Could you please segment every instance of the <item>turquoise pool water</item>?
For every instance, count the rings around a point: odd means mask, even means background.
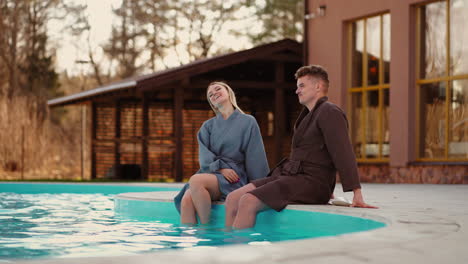
[[[8,192],[20,194],[37,194],[41,193],[58,194],[63,193],[86,194],[90,194],[97,193],[109,195],[110,194],[116,194],[128,192],[141,192],[164,191],[175,191],[181,188],[161,187],[139,186],[132,186],[117,184],[119,185],[111,184],[96,184],[58,183],[0,183],[0,193],[4,192]]]
[[[266,211],[258,213],[256,224],[254,228],[238,232],[224,232],[224,205],[215,205],[213,208],[211,223],[208,227],[203,227],[203,232],[209,232],[205,235],[221,236],[235,236],[228,239],[211,241],[199,243],[205,245],[220,245],[233,239],[233,243],[240,242],[246,243],[257,242],[270,242],[340,235],[348,233],[364,231],[385,227],[384,223],[368,219],[343,215],[309,211],[287,209],[280,212],[279,213],[273,210]],[[122,219],[134,221],[148,222],[159,221],[165,223],[179,223],[179,216],[173,204],[168,202],[154,202],[148,201],[120,199],[116,196],[114,213]],[[217,231],[212,234],[211,231]]]
[[[114,194],[126,192],[178,190],[175,188],[158,188],[150,187],[77,184],[0,184],[0,260],[102,256],[114,256],[140,254],[166,249],[201,247],[215,247],[232,244],[268,244],[276,241],[338,235],[346,233],[363,231],[382,227],[386,224],[367,219],[331,214],[293,210],[285,210],[280,213],[269,211],[260,214],[255,228],[241,231],[227,231],[223,229],[224,207],[219,205],[214,207],[213,225],[192,227],[179,225],[179,216],[172,203],[117,199]]]

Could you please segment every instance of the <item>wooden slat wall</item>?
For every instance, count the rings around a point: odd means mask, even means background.
[[[114,149],[115,143],[113,142],[97,142],[95,143],[96,165],[96,177],[99,178],[103,178],[111,171],[109,171],[112,167],[114,163],[115,156],[114,153]]]
[[[121,141],[119,150],[120,154],[120,164],[135,164],[141,166],[142,162],[142,152],[141,141],[143,132],[143,127],[142,106],[141,102],[137,101],[132,102],[124,101],[120,103],[120,137]]]
[[[125,102],[121,102],[120,107],[121,120],[120,123],[120,134],[122,139],[137,139],[142,137],[143,125],[142,110],[142,106],[140,101],[130,102]]]
[[[173,178],[174,164],[174,155],[175,147],[173,122],[174,116],[171,103],[151,102],[149,106],[149,137],[150,137],[148,149],[149,169],[148,176],[149,180],[164,180]]]
[[[110,174],[115,163],[115,150],[116,142],[119,142],[118,154],[120,154],[120,164],[134,164],[141,165],[143,161],[142,145],[143,141],[143,122],[142,103],[138,101],[120,101],[120,133],[115,132],[115,105],[107,104],[96,104],[96,138],[94,142],[96,173],[96,178],[102,178]],[[155,181],[174,179],[174,157],[175,149],[174,126],[174,115],[172,102],[160,102],[150,101],[148,108],[148,128],[149,132],[148,145],[148,180]],[[199,169],[197,133],[204,121],[214,116],[213,112],[205,102],[185,102],[183,113],[183,165],[184,179],[187,179]],[[270,165],[274,166],[274,135],[268,135],[269,127],[273,125],[268,119],[268,112],[273,113],[273,109],[266,109],[256,110],[255,116],[261,131]],[[290,151],[292,128],[301,108],[292,105],[292,109],[288,109],[287,126],[282,144],[282,156],[287,157]],[[116,134],[120,134],[120,138],[116,138]],[[247,115],[251,112],[246,110]]]
[[[93,143],[94,144],[95,160],[93,161],[95,165],[96,173],[95,171],[96,178],[104,178],[105,176],[113,166],[115,158],[114,147],[115,149],[115,143],[112,141],[115,137],[115,109],[114,105],[110,104],[96,104],[96,120],[95,124],[96,134],[96,138]]]
[[[96,138],[99,139],[113,139],[115,136],[115,121],[114,117],[115,109],[113,105],[107,104],[100,104],[96,105],[96,116],[97,120],[96,125]]]
[[[271,109],[266,109],[264,110],[256,111],[255,113],[255,117],[259,126],[264,144],[268,162],[269,162],[270,167],[274,165],[275,164],[274,159],[274,119],[270,121],[268,119],[268,113],[269,113],[274,116],[273,114],[273,110]],[[272,133],[269,136],[269,126],[271,126],[270,129]],[[246,113],[250,113],[247,110]]]
[[[214,116],[213,112],[206,103],[186,103],[183,112],[183,135],[183,164],[184,178],[187,179],[199,170],[198,152],[198,148],[197,133],[201,126],[202,126],[203,122]],[[199,110],[204,108],[208,110]]]

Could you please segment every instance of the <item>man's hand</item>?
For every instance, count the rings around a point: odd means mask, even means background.
[[[354,193],[352,205],[351,203],[350,207],[368,208],[377,209],[378,209],[378,207],[366,204],[364,201],[362,194],[361,189],[357,189],[353,190]]]
[[[231,183],[235,183],[239,181],[240,179],[236,172],[234,170],[230,169],[220,169],[220,173]]]

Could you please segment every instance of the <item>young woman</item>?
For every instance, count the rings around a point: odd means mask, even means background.
[[[224,82],[213,82],[207,88],[207,98],[216,116],[204,122],[198,133],[199,155],[200,170],[191,177],[188,183],[174,199],[177,208],[181,215],[181,224],[197,224],[197,218],[201,224],[207,224],[210,219],[212,201],[224,200],[229,193],[253,181],[267,176],[269,169],[260,130],[254,117],[246,114],[238,107],[233,90]]]

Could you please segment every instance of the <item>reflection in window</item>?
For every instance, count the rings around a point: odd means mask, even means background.
[[[352,65],[351,69],[352,73],[352,87],[358,87],[363,86],[362,78],[363,74],[363,69],[362,65],[363,61],[364,41],[364,20],[360,20],[352,24],[353,30],[352,28],[353,33],[352,48]]]
[[[390,14],[389,16],[388,14],[383,16],[383,41],[382,45],[383,49],[383,60],[384,74],[384,78],[383,82],[385,83],[389,83],[390,79]]]
[[[420,31],[421,39],[424,40],[424,46],[421,47],[421,78],[430,79],[442,76],[446,74],[446,14],[446,7],[445,2],[436,2],[420,8],[421,10],[421,25],[422,27]]]
[[[274,130],[274,114],[272,112],[268,112],[267,118],[268,120],[267,135],[269,136],[273,136]]]
[[[420,156],[430,158],[439,158],[444,157],[445,143],[445,88],[445,82],[435,83],[422,85],[420,91],[421,97],[420,114],[421,118],[420,122],[421,130],[421,135],[425,140],[421,142],[420,150]]]
[[[351,131],[352,141],[354,146],[354,150],[357,158],[363,158],[362,141],[362,129],[361,125],[363,124],[362,119],[363,108],[362,105],[362,92],[356,92],[351,94],[351,103],[353,106],[353,111],[351,111]]]
[[[450,157],[455,158],[468,158],[468,80],[458,80],[452,82],[451,89],[450,112],[449,133],[449,146],[448,153]]]
[[[389,122],[390,110],[389,95],[390,97],[389,89],[385,89],[384,91],[383,89],[383,99],[382,120],[382,125],[383,129],[382,140],[383,141],[382,148],[382,156],[385,157],[389,157],[390,151],[390,147],[389,143],[390,135]]]
[[[366,155],[366,158],[375,158],[379,156],[379,131],[374,128],[378,128],[379,110],[379,94],[378,90],[375,90],[367,92],[367,96],[366,119],[366,147],[365,151]]]
[[[390,61],[390,14],[384,14],[355,21],[350,24],[349,49],[349,57],[350,61],[349,70],[349,90],[351,97],[350,111],[351,119],[351,136],[357,158],[361,161],[371,160],[384,159],[389,157],[389,147],[388,143],[389,135],[388,125],[389,101]]]
[[[423,5],[418,8],[418,16],[420,28],[418,28],[417,50],[420,58],[417,67],[420,77],[417,81],[419,103],[418,110],[418,158],[430,160],[468,160],[468,109],[466,104],[468,95],[468,35],[468,0],[444,0]]]
[[[366,20],[366,38],[367,72],[367,86],[375,85],[379,84],[379,75],[380,69],[379,65],[381,53],[380,45],[381,43],[380,39],[381,31],[380,33],[381,25],[381,17],[380,16],[376,17],[370,18]]]
[[[466,27],[468,24],[468,0],[452,0],[450,7],[450,68],[451,72],[455,75],[462,74],[468,74],[468,31]]]

